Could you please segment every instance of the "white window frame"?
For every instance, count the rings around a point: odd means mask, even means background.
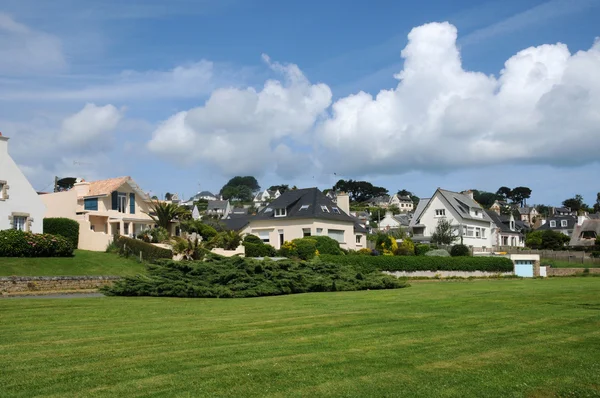
[[[341,214],[341,213],[338,207],[332,207],[332,209],[333,213],[337,214]]]
[[[8,185],[6,180],[0,180],[0,201],[4,201],[8,199],[9,198],[8,193],[9,186]]]
[[[121,213],[126,213],[127,211],[127,193],[122,192],[118,192],[117,195],[118,200],[117,201],[117,211]]]
[[[28,231],[27,225],[28,223],[28,217],[26,216],[20,215],[16,215],[12,217],[12,223],[13,229],[25,232]],[[18,221],[23,221],[21,222]]]
[[[445,217],[445,209],[436,209],[435,212],[435,217]]]
[[[476,227],[475,230],[475,237],[477,238],[481,238],[481,229],[480,227]]]
[[[321,236],[323,232],[323,228],[316,228],[316,234],[317,236]]]
[[[270,231],[268,230],[259,230],[257,231],[253,231],[253,233],[257,235],[264,243],[269,243],[270,241]]]
[[[328,229],[327,234],[329,235],[328,236],[342,244],[346,242],[344,240],[345,238],[345,232],[344,230]],[[339,233],[341,233],[341,237],[340,234]],[[330,235],[333,234],[333,236]]]
[[[475,228],[471,226],[467,226],[466,229],[466,236],[469,237],[474,237],[475,235]]]
[[[275,217],[285,217],[287,214],[287,212],[285,208],[276,208],[275,211]]]
[[[357,234],[356,237],[356,244],[361,244],[361,241],[362,235]]]
[[[321,206],[321,210],[324,212],[330,213],[328,212],[330,212],[328,208],[326,207],[328,206],[322,205]]]
[[[566,220],[561,220],[561,227],[567,227],[568,225],[568,221]]]
[[[311,228],[302,228],[302,231],[303,237],[308,237],[312,236]]]
[[[304,204],[306,205],[302,205],[299,210],[299,211],[304,210],[310,209],[309,208],[310,205],[308,204]]]
[[[555,220],[551,220],[550,223],[550,227],[552,228],[556,228],[556,222]]]
[[[486,238],[486,228],[481,228],[481,238],[484,239]]]

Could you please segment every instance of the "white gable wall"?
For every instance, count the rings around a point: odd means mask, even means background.
[[[43,233],[43,220],[46,209],[40,197],[8,153],[8,137],[0,137],[0,182],[5,185],[3,196],[0,196],[0,230],[11,229],[13,226],[13,217],[27,217],[27,221],[25,230],[36,233]]]

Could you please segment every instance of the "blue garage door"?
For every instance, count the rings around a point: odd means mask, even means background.
[[[533,261],[527,260],[515,260],[515,273],[517,276],[524,277],[532,277],[534,276],[533,271]]]

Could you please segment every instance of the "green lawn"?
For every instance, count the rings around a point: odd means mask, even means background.
[[[66,258],[12,258],[0,257],[0,276],[68,276],[91,275],[114,275],[118,276],[125,275],[133,275],[145,271],[144,265],[132,259],[123,258],[113,253],[96,252],[80,250],[76,250],[74,257]]]
[[[597,259],[593,262],[586,261],[585,263],[581,263],[581,258],[578,263],[576,260],[570,261],[565,260],[545,259],[541,259],[541,265],[550,265],[555,268],[600,268],[600,259]]]
[[[556,278],[544,280],[497,280],[418,282],[404,290],[322,293],[246,299],[105,298],[67,299],[0,299],[0,384],[2,397],[150,396],[163,397],[305,397],[336,396],[357,397],[509,397],[600,396],[600,278]]]

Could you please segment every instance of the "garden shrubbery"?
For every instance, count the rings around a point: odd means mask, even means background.
[[[249,234],[243,240],[242,244],[245,248],[245,257],[272,257],[276,256],[276,252],[275,248],[268,244],[265,244],[259,237],[255,235]]]
[[[423,256],[428,252],[432,250],[431,246],[427,244],[418,244],[416,245],[415,246],[415,255],[419,256]]]
[[[463,244],[457,244],[452,247],[450,253],[452,257],[470,256],[471,254],[469,247]]]
[[[138,257],[141,251],[142,254],[142,260],[150,262],[160,259],[171,259],[173,255],[171,250],[159,247],[143,241],[121,236],[115,238],[114,244],[119,248],[119,254],[126,256],[132,255]]]
[[[74,248],[78,248],[79,232],[79,224],[77,221],[67,218],[43,218],[43,230],[45,234],[57,235],[64,237],[68,240]]]
[[[0,257],[69,257],[73,255],[74,248],[70,241],[64,237],[50,234],[36,234],[10,229],[12,230],[4,230],[0,231]]]
[[[343,265],[349,265],[358,267],[365,272],[380,271],[468,271],[505,272],[511,272],[513,269],[513,264],[510,259],[502,257],[440,257],[430,256],[426,257],[420,256],[377,256],[373,257],[361,256],[335,256],[323,255],[320,259],[325,262]]]
[[[108,287],[103,288],[103,292],[108,295],[139,296],[204,297],[218,297],[223,298],[269,296],[298,293],[402,288],[409,286],[406,282],[391,276],[375,272],[359,271],[357,267],[349,264],[343,265],[315,260],[311,262],[286,260],[276,261],[268,260],[260,261],[247,258],[235,257],[227,258],[208,254],[204,261],[180,262],[161,260],[156,264],[148,265],[147,275],[141,275],[125,278]]]
[[[425,256],[430,257],[450,257],[450,253],[446,250],[442,249],[433,249],[435,250],[430,250],[425,253]]]

